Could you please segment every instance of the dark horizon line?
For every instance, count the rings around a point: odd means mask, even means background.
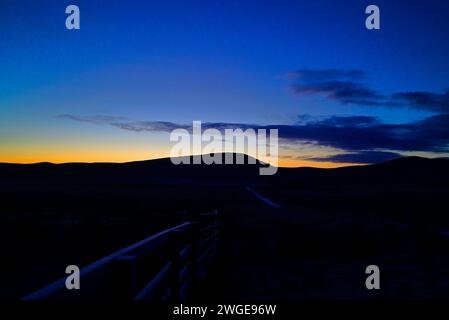
[[[45,165],[53,165],[57,166],[59,165],[82,164],[110,164],[123,165],[128,164],[148,162],[157,161],[161,161],[165,160],[169,161],[172,157],[160,157],[160,158],[137,160],[128,161],[122,162],[110,162],[106,161],[92,162],[67,162],[57,163],[46,161],[31,163],[0,162],[0,165],[18,165],[22,166]],[[301,168],[308,168],[328,170],[332,170],[341,168],[367,166],[393,162],[399,160],[410,159],[433,160],[449,160],[449,158],[445,157],[439,157],[433,158],[418,156],[403,156],[395,159],[371,163],[358,164],[356,163],[348,165],[343,165],[340,167],[331,168],[327,168],[308,166],[289,167],[285,166],[278,166],[278,168],[292,169]],[[247,154],[243,153],[232,153],[234,157],[235,156],[240,154],[246,157],[250,157],[255,159],[259,164],[264,163],[256,158]],[[214,154],[212,153],[205,153],[197,155],[192,154],[187,156],[180,156],[175,158],[180,158],[200,156]],[[230,153],[231,152],[219,152],[222,156]],[[245,162],[244,165],[250,165]],[[204,162],[200,164],[205,165]]]

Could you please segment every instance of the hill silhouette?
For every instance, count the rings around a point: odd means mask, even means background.
[[[259,176],[259,169],[262,164],[248,164],[249,156],[245,155],[245,164],[232,165],[228,164],[217,165],[195,164],[187,164],[174,165],[169,158],[121,163],[74,163],[54,164],[45,162],[33,164],[18,164],[0,163],[0,185],[7,186],[23,183],[33,183],[92,184],[96,185],[116,183],[125,184],[187,184],[191,183],[222,184],[275,184],[309,186],[325,185],[370,184],[368,185],[381,184],[395,185],[408,184],[443,186],[449,185],[449,159],[443,158],[432,159],[417,157],[405,157],[378,164],[327,169],[305,167],[295,168],[279,168],[278,173],[272,176]]]
[[[66,183],[77,183],[106,184],[115,183],[138,184],[151,184],[155,183],[164,184],[209,183],[224,183],[231,182],[236,183],[248,181],[258,175],[259,165],[247,165],[249,156],[244,155],[245,164],[235,165],[217,165],[193,164],[193,156],[189,156],[191,164],[184,164],[174,165],[170,158],[129,162],[125,163],[73,163],[55,164],[51,163],[21,164],[0,164],[0,183],[4,184],[21,182],[37,182],[41,181],[47,184],[51,182]]]

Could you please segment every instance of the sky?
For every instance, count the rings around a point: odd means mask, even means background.
[[[280,140],[280,164],[284,166],[305,166],[328,167],[378,162],[409,155],[448,157],[449,130],[449,2],[444,0],[416,1],[353,1],[346,0],[287,1],[239,0],[213,1],[167,1],[1,0],[0,5],[0,162],[119,162],[166,157],[170,151],[169,133],[198,119],[212,128],[238,126],[244,128],[278,128]],[[375,3],[380,9],[381,30],[368,30],[365,26],[365,7]],[[65,7],[71,4],[79,5],[81,15],[81,30],[67,30]]]

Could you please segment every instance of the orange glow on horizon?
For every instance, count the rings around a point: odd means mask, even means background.
[[[154,152],[144,152],[140,151],[122,153],[118,153],[115,151],[97,153],[92,151],[76,152],[65,152],[59,153],[47,151],[32,154],[26,153],[3,154],[0,158],[0,162],[7,163],[30,164],[44,162],[49,162],[57,164],[78,162],[85,163],[105,162],[112,163],[123,163],[144,160],[152,160],[156,159],[167,158],[170,156],[168,152],[164,151]],[[279,167],[293,168],[300,167],[333,168],[356,165],[352,163],[317,162],[304,160],[295,160],[279,157]]]
[[[56,150],[51,147],[47,147],[39,148],[32,146],[26,150],[20,149],[10,149],[5,151],[0,149],[0,162],[9,163],[29,164],[43,162],[49,162],[57,164],[77,162],[87,163],[100,162],[120,163],[168,157],[170,155],[164,150],[150,150],[143,148],[128,147],[130,148],[119,153],[116,149],[88,147],[81,150],[61,147]]]
[[[321,162],[302,160],[296,160],[279,158],[279,167],[293,168],[300,167],[305,167],[326,168],[335,168],[349,166],[357,165],[358,164],[348,163],[341,163],[325,162]]]

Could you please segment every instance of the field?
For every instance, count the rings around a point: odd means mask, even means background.
[[[124,164],[0,165],[0,191],[2,199],[0,213],[0,245],[3,255],[0,272],[1,282],[0,298],[18,298],[64,276],[65,267],[70,264],[83,266],[155,232],[183,221],[194,220],[197,214],[218,209],[221,213],[219,260],[208,276],[209,280],[198,294],[198,299],[336,299],[383,298],[387,299],[447,297],[449,290],[449,225],[444,205],[449,193],[449,163],[445,160],[432,160],[409,158],[379,165],[329,170],[307,169],[282,169],[275,177],[259,177],[251,166],[175,167],[165,160]],[[378,292],[365,290],[365,267],[373,263],[382,269],[382,290]],[[282,208],[274,208],[247,190],[247,185],[267,199],[279,204]]]

